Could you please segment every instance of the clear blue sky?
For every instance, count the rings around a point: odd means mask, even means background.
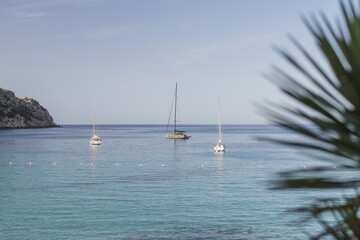
[[[96,118],[98,123],[167,123],[176,81],[179,85],[179,107],[180,123],[217,123],[217,95],[221,96],[223,123],[267,123],[253,104],[271,99],[276,101],[281,99],[280,92],[261,75],[270,71],[272,64],[283,66],[292,71],[273,50],[274,45],[293,49],[287,35],[292,34],[308,49],[315,49],[315,43],[300,18],[301,14],[307,15],[324,11],[331,20],[340,15],[338,0],[27,0],[0,0],[0,87],[14,91],[18,97],[33,97],[47,108],[58,124],[92,123],[92,98],[96,103]]]

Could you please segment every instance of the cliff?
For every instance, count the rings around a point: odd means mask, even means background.
[[[17,98],[13,92],[11,91],[0,88],[0,129],[23,128],[30,128],[53,127],[58,127],[58,126],[45,108],[39,104],[36,100],[27,97],[23,99]]]

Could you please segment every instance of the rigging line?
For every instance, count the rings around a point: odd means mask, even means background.
[[[175,99],[175,97],[174,95],[171,107],[169,116],[167,124],[166,132],[167,134],[168,130],[171,118],[172,112],[173,107]]]
[[[95,135],[95,99],[93,96],[93,135]]]
[[[221,118],[220,103],[220,95],[218,95],[218,117],[219,133],[219,143],[222,139],[222,131]]]

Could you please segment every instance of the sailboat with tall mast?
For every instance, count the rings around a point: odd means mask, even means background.
[[[191,135],[186,134],[186,131],[181,131],[177,129],[177,84],[176,82],[175,90],[175,94],[171,108],[170,114],[167,126],[167,130],[168,130],[171,117],[173,108],[173,104],[174,106],[174,117],[173,132],[165,135],[164,137],[167,139],[187,139],[191,138]]]
[[[218,96],[218,130],[219,134],[217,143],[215,144],[214,145],[214,152],[225,152],[225,145],[222,141],[222,129],[221,124],[220,107],[220,96]]]
[[[98,136],[96,135],[95,130],[95,104],[93,100],[93,124],[92,128],[93,132],[93,136],[90,139],[89,144],[92,145],[101,145],[102,141],[102,139]]]

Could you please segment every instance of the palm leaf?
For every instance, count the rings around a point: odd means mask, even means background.
[[[304,79],[296,79],[279,68],[274,67],[275,78],[282,81],[277,84],[281,91],[301,107],[285,106],[277,104],[268,104],[269,108],[267,115],[273,122],[308,139],[304,141],[292,142],[276,139],[274,142],[309,149],[330,155],[338,159],[338,165],[349,166],[360,168],[360,16],[356,13],[353,2],[349,1],[348,8],[342,1],[340,5],[345,24],[345,29],[336,32],[325,15],[321,14],[320,20],[314,16],[309,19],[303,18],[305,24],[316,40],[321,53],[328,64],[327,68],[322,67],[301,45],[294,37],[289,38],[309,63],[312,69],[308,69],[289,53],[279,48],[275,50],[293,67],[301,73]],[[355,187],[359,182],[352,182],[348,184],[334,182],[334,186]],[[296,123],[295,119],[312,124],[315,130]],[[305,79],[315,87],[310,88],[304,81]],[[319,179],[319,184],[323,183],[323,179]],[[291,187],[283,183],[283,187]]]
[[[297,104],[297,106],[269,103],[263,108],[267,117],[273,122],[284,128],[304,137],[298,140],[270,139],[275,143],[298,148],[321,154],[322,159],[337,164],[336,175],[333,174],[334,170],[329,167],[316,167],[287,171],[279,173],[279,179],[273,182],[273,189],[305,189],[309,188],[318,189],[355,189],[360,186],[360,179],[354,172],[360,170],[360,14],[360,10],[356,10],[353,1],[349,0],[347,5],[344,0],[340,2],[343,23],[337,21],[337,29],[334,28],[324,13],[320,13],[320,17],[313,16],[309,18],[303,17],[304,23],[314,38],[327,66],[322,66],[294,37],[290,36],[291,41],[311,67],[305,67],[303,63],[281,48],[276,48],[277,53],[286,60],[290,66],[297,70],[302,76],[296,79],[285,71],[273,66],[273,73],[269,79],[276,83],[283,94]],[[316,204],[298,209],[298,211],[309,213],[322,227],[323,231],[311,237],[313,239],[330,238],[339,239],[360,239],[360,217],[359,213],[360,203],[360,194],[356,191],[353,196],[342,199],[324,199],[316,202]],[[313,126],[303,125],[298,122],[306,122]],[[347,177],[342,179],[340,173]]]

